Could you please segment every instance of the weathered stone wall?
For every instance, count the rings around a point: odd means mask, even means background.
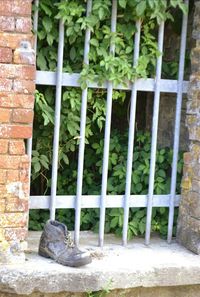
[[[176,111],[176,101],[177,95],[172,93],[161,93],[160,96],[159,117],[158,134],[158,147],[168,147],[173,148],[174,136],[175,113]],[[181,18],[179,21],[175,21],[177,28],[172,28],[172,24],[168,22],[165,26],[164,47],[163,61],[167,63],[177,62],[177,67],[178,69],[179,51],[180,51],[181,35],[180,31],[181,29]],[[187,97],[184,93],[183,97],[181,113],[180,138],[180,151],[187,151],[189,144],[188,132],[187,128],[185,124],[186,120],[186,107]],[[144,105],[145,109],[146,125],[142,129],[146,128],[150,132],[152,125],[154,93],[147,93],[147,99]],[[194,4],[190,1],[191,6],[189,10],[188,24],[187,33],[187,46],[186,57],[193,46],[192,32],[193,24]],[[191,71],[189,61],[189,57],[187,57],[185,70],[184,80],[189,81],[189,75]],[[168,79],[169,74],[165,77],[162,77]]]
[[[190,84],[188,93],[187,112],[186,120],[189,134],[189,152],[185,153],[184,158],[184,174],[182,182],[182,196],[179,210],[179,214],[177,236],[178,241],[189,249],[198,254],[200,254],[200,1],[197,1],[196,4],[194,20],[193,37],[196,41],[194,49],[192,51],[191,60],[192,70],[191,68]]]
[[[168,147],[173,148],[174,138],[175,113],[176,111],[176,100],[177,96],[174,94],[164,93],[166,94],[161,94],[160,100],[159,113],[158,137],[158,147]],[[187,100],[186,96],[183,96],[181,115],[180,136],[180,151],[188,151],[188,132],[185,124],[186,118],[186,104]],[[146,112],[146,126],[145,128],[149,131],[151,131],[152,123],[153,101],[153,95],[149,93],[147,97]]]
[[[25,146],[24,139],[31,137],[32,131],[34,96],[35,85],[34,81],[35,77],[35,55],[31,48],[31,43],[33,43],[31,15],[31,0],[0,0],[0,262],[10,262],[19,260],[23,260],[23,253],[21,253],[25,245],[25,238],[27,233],[28,213],[29,185],[29,161],[28,157],[25,153]]]
[[[193,286],[186,286],[164,287],[159,287],[145,288],[143,287],[127,289],[113,290],[107,293],[104,291],[95,292],[79,293],[68,292],[56,293],[51,293],[47,294],[41,293],[34,293],[30,295],[20,295],[22,297],[28,297],[26,296],[35,297],[199,297],[200,295],[200,285],[195,285]],[[12,294],[0,292],[0,296],[3,297],[18,297],[20,296],[16,294]]]

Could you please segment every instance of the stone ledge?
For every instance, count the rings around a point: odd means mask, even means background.
[[[97,246],[97,236],[92,233],[85,232],[81,233],[82,242],[80,247],[85,249],[90,250],[93,256],[93,262],[87,266],[79,268],[73,268],[67,267],[57,264],[51,260],[43,258],[37,255],[37,248],[40,234],[37,232],[31,232],[29,238],[29,250],[27,251],[25,264],[7,265],[0,265],[0,292],[7,292],[19,294],[30,294],[33,292],[50,293],[67,292],[84,292],[101,290],[106,288],[113,289],[119,289],[143,287],[156,287],[177,286],[196,285],[200,284],[200,256],[192,253],[174,242],[170,245],[158,238],[153,238],[150,246],[146,247],[143,242],[143,239],[135,239],[128,244],[127,248],[122,247],[119,240],[112,236],[106,236],[105,247],[102,249]]]

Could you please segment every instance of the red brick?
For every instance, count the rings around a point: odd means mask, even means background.
[[[0,139],[0,154],[6,154],[8,151],[8,142],[9,144],[8,140],[4,139]]]
[[[12,90],[13,83],[12,80],[11,80],[4,78],[0,78],[0,92],[8,92]]]
[[[6,185],[1,184],[0,187],[0,198],[3,199],[7,196],[7,192]]]
[[[5,184],[6,182],[6,178],[7,174],[6,170],[0,169],[0,184]]]
[[[0,123],[7,123],[11,120],[10,119],[12,113],[12,110],[10,109],[4,108],[0,108]]]
[[[29,164],[31,163],[24,163],[20,165],[19,176],[19,180],[24,183],[29,183]]]
[[[1,214],[0,219],[0,226],[5,228],[6,227],[25,227],[27,224],[27,214],[23,213],[8,213],[4,214]]]
[[[25,80],[35,80],[36,76],[36,71],[35,66],[29,65],[16,65],[17,72],[17,76],[15,77],[22,78]]]
[[[24,240],[27,236],[28,233],[27,228],[5,228],[5,232],[4,235],[6,240],[9,241],[10,241],[18,239],[20,241],[24,241]]]
[[[27,95],[23,94],[5,93],[0,93],[0,105],[1,107],[5,107],[26,108],[33,108],[34,106],[34,99],[35,101],[34,95],[30,95],[30,94]]]
[[[3,63],[11,63],[12,61],[12,50],[13,49],[9,48],[0,47],[0,62]]]
[[[31,32],[32,26],[31,18],[19,17],[21,18],[17,18],[16,21],[16,31],[22,33],[26,33]]]
[[[0,78],[16,78],[26,80],[34,80],[36,75],[35,66],[29,65],[22,65],[4,64],[0,64]]]
[[[15,29],[15,21],[14,17],[2,16],[0,16],[0,31],[14,31]]]
[[[28,41],[33,45],[34,38],[32,34],[26,34],[4,33],[0,33],[0,47],[7,47],[13,49],[19,48],[22,41]]]
[[[0,197],[0,213],[5,212],[5,199],[1,199]]]
[[[25,94],[34,93],[35,89],[35,83],[31,80],[15,80],[13,86],[13,90],[18,93],[23,93]]]
[[[25,145],[23,140],[11,140],[9,143],[9,154],[14,155],[21,155],[25,154]]]
[[[7,170],[7,182],[15,182],[19,181],[19,170],[15,170],[11,169],[13,170]],[[20,164],[19,165],[20,167]]]
[[[0,15],[9,16],[7,15],[12,15],[12,11],[13,1],[5,0],[0,0]]]
[[[16,78],[16,68],[18,68],[14,66],[16,65],[8,64],[0,64],[0,78],[10,78],[8,79]]]
[[[31,0],[0,0],[0,15],[10,16],[11,15],[31,15]]]
[[[0,242],[5,240],[5,235],[4,237],[5,231],[3,228],[0,228]]]
[[[30,194],[30,187],[29,183],[23,183],[22,189],[23,191],[24,197],[28,200],[29,200]]]
[[[32,8],[32,0],[14,0],[13,6],[12,8],[12,12],[18,15],[27,15],[31,16]]]
[[[7,199],[6,202],[5,212],[26,212],[28,211],[29,203],[28,205],[28,200],[25,200],[17,198],[13,198],[11,199]]]
[[[14,110],[13,111],[12,118],[12,122],[19,123],[32,123],[33,121],[33,110],[23,109],[16,109]]]
[[[0,155],[0,168],[3,169],[19,169],[21,160],[20,156],[12,156],[4,155]]]
[[[11,138],[15,138],[26,139],[31,137],[32,135],[32,126],[16,125],[1,125],[0,128],[0,138],[5,138],[3,139]]]

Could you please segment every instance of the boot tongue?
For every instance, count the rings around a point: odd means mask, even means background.
[[[57,226],[63,233],[64,231],[65,236],[66,234],[66,227],[64,225],[60,224]]]

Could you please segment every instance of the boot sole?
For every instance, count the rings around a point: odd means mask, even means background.
[[[80,259],[73,261],[67,261],[63,262],[58,260],[60,259],[56,259],[53,255],[47,254],[47,251],[42,249],[41,247],[38,252],[39,255],[43,257],[52,259],[53,260],[59,264],[66,266],[73,267],[78,267],[86,265],[91,263],[92,261],[91,257],[89,256],[80,258]]]
[[[78,267],[86,265],[91,263],[92,261],[90,257],[86,257],[88,258],[83,258],[76,261],[67,261],[63,263],[63,262],[58,260],[56,261],[55,259],[56,262],[65,266],[74,267]]]

